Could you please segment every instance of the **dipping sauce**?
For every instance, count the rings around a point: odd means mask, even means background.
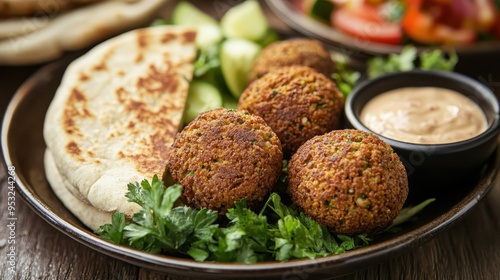
[[[369,101],[362,110],[360,118],[362,123],[371,130],[381,135],[392,139],[411,143],[428,144],[439,144],[457,142],[471,138],[480,134],[487,129],[487,121],[484,113],[478,105],[463,95],[455,91],[443,88],[433,87],[407,87],[393,90],[380,94]]]

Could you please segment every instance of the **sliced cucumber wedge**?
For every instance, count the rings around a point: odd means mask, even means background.
[[[221,94],[218,89],[211,84],[207,82],[199,80],[193,80],[190,84],[188,95],[185,108],[183,116],[184,123],[187,124],[194,120],[200,113],[223,106],[223,100]]]
[[[239,98],[241,94],[247,86],[247,77],[252,67],[254,61],[260,53],[261,49],[260,45],[251,41],[240,39],[227,39],[222,44],[220,54],[221,70],[225,81],[231,93],[234,97]]]
[[[214,18],[207,14],[202,11],[189,2],[181,1],[176,6],[173,12],[172,17],[172,23],[176,25],[182,25],[197,26],[207,24],[218,25],[218,22]]]
[[[241,38],[253,41],[257,41],[265,36],[268,29],[269,29],[269,25],[265,16],[259,4],[256,0],[248,0],[229,9],[222,17],[220,23],[223,34],[229,38]]]
[[[195,40],[196,45],[200,48],[206,48],[210,46],[218,44],[223,38],[221,30],[219,26],[208,24],[204,25],[197,26],[198,30]]]
[[[219,23],[212,17],[200,10],[189,2],[182,1],[177,4],[174,10],[172,16],[172,23],[175,25],[183,25],[187,26],[196,27],[198,30],[195,42],[199,48],[203,48],[219,43],[222,39],[222,32],[220,28]]]

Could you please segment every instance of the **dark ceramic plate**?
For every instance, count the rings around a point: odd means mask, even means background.
[[[383,55],[391,53],[400,53],[404,46],[370,42],[365,40],[360,39],[341,33],[331,26],[316,20],[300,12],[292,5],[291,0],[276,1],[274,0],[266,0],[266,2],[273,12],[288,25],[299,32],[309,37],[315,38],[348,55],[363,58],[372,55]],[[480,42],[467,46],[458,46],[454,48],[461,57],[466,56],[486,55],[500,52],[500,40],[494,41],[486,41]],[[420,51],[432,48],[423,46],[416,48]]]
[[[268,262],[249,265],[222,263],[202,263],[180,257],[150,254],[114,244],[101,239],[83,225],[65,208],[52,191],[45,178],[43,162],[43,154],[45,147],[42,135],[42,129],[45,113],[70,59],[64,59],[43,68],[21,86],[9,105],[3,122],[2,137],[2,149],[6,166],[12,166],[16,168],[18,191],[30,207],[50,224],[75,240],[100,252],[133,264],[154,270],[191,277],[214,278],[241,278],[302,277],[309,276],[309,279],[330,278],[343,275],[383,261],[388,258],[411,248],[427,240],[440,231],[448,227],[478,203],[490,189],[498,172],[500,158],[498,154],[493,155],[489,160],[482,179],[475,179],[478,174],[471,174],[471,181],[454,187],[452,191],[445,188],[429,188],[434,190],[418,195],[418,186],[410,186],[410,194],[407,204],[419,202],[426,198],[434,197],[438,200],[419,213],[417,221],[402,225],[402,230],[396,234],[387,233],[377,236],[373,245],[343,254],[320,258],[313,260],[307,259],[284,262]]]

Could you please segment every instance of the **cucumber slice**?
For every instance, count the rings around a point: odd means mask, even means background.
[[[204,25],[197,26],[198,30],[197,29],[197,34],[195,40],[195,44],[200,48],[206,48],[210,46],[218,44],[223,38],[221,30],[219,26],[208,24]]]
[[[185,124],[187,124],[194,120],[200,113],[223,106],[223,102],[221,94],[218,89],[209,83],[204,81],[199,80],[195,80],[190,83],[186,105],[184,110],[183,119]]]
[[[210,69],[207,73],[200,77],[199,79],[208,83],[216,87],[219,91],[222,97],[222,107],[229,109],[237,109],[238,104],[238,100],[231,94],[225,83],[221,70],[220,66],[215,68]]]
[[[196,26],[208,24],[214,25],[218,26],[218,22],[212,17],[202,11],[189,2],[181,1],[177,5],[174,9],[172,16],[172,23],[176,25],[183,25]]]
[[[222,32],[217,21],[212,17],[200,10],[196,7],[190,3],[182,1],[178,3],[173,12],[172,17],[172,23],[176,25],[182,25],[194,27],[198,29],[197,35],[195,41],[196,45],[200,48],[205,48],[211,45],[217,44],[223,39]]]
[[[269,28],[269,25],[265,16],[258,2],[254,0],[248,0],[229,9],[222,17],[220,23],[223,35],[229,38],[241,38],[253,41],[256,41],[263,38]]]
[[[222,44],[220,53],[221,69],[224,79],[231,93],[234,97],[239,98],[241,94],[247,86],[247,77],[250,71],[254,61],[260,53],[261,49],[261,46],[254,42],[242,39],[227,39]]]

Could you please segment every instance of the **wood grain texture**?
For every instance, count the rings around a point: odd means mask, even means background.
[[[454,225],[431,238],[428,242],[378,264],[339,278],[343,280],[392,279],[500,279],[500,183],[498,179],[490,192],[464,217]],[[8,244],[0,248],[0,279],[157,279],[188,280],[188,278],[172,275],[166,275],[138,267],[87,248],[54,228],[37,215],[17,195],[16,206],[17,227],[15,231],[17,247],[16,255],[17,259],[16,274],[7,273],[8,262]],[[38,66],[28,67],[0,67],[0,112],[2,116],[8,102],[16,89]],[[473,64],[477,67],[463,66],[458,70],[475,78],[483,78],[499,95],[500,91],[500,71],[497,67],[500,60],[490,61],[486,60]],[[8,185],[6,171],[2,168],[0,172],[0,244],[8,238],[10,231],[7,227],[7,189]],[[217,0],[213,2],[207,1],[198,1],[210,12],[220,17],[225,9],[239,1],[231,0]],[[267,11],[267,15],[271,17],[274,26],[286,29],[284,25]],[[284,275],[281,279],[313,279],[305,277],[289,277]]]

